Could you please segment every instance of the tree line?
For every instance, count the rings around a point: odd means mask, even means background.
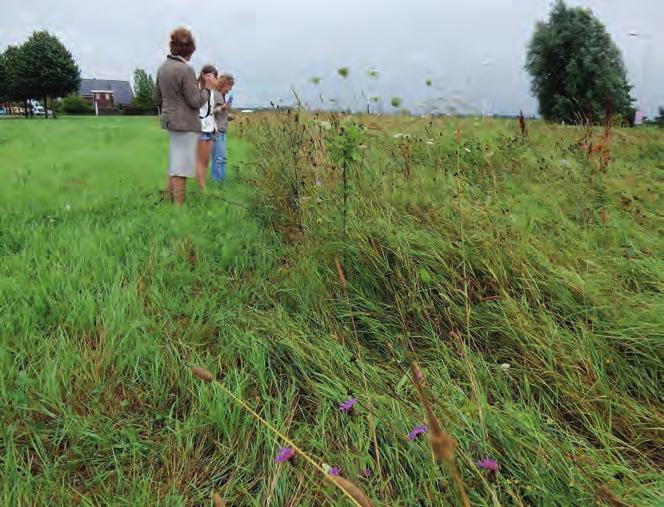
[[[29,108],[28,100],[35,99],[43,100],[45,113],[48,117],[48,104],[55,99],[78,91],[81,79],[80,70],[70,51],[53,35],[45,31],[36,31],[23,43],[17,46],[9,46],[0,56],[0,101],[7,102],[23,102],[27,117]]]

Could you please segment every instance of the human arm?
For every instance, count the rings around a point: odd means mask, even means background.
[[[159,75],[157,72],[157,75],[155,83],[153,90],[153,99],[154,103],[158,105],[161,109],[162,103],[162,97],[161,90],[159,84]]]
[[[208,89],[200,89],[193,69],[188,66],[182,78],[182,84],[181,82],[183,96],[187,104],[193,109],[198,109],[204,105],[209,99],[210,93],[213,93]]]

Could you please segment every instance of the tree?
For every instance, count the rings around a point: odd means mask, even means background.
[[[8,94],[9,82],[7,78],[7,68],[6,59],[4,53],[0,53],[0,76],[2,76],[2,79],[0,79],[0,102],[4,101],[8,99]]]
[[[79,90],[80,82],[80,70],[69,50],[54,36],[45,31],[39,31],[33,33],[30,37],[20,48],[23,64],[19,67],[20,81],[24,84],[26,96],[33,98],[43,98],[45,109],[48,103],[48,98],[62,97]]]
[[[2,55],[2,59],[4,67],[3,97],[9,101],[20,101],[24,103],[26,117],[28,114],[28,109],[27,104],[28,94],[26,90],[27,86],[22,77],[24,73],[25,62],[23,56],[22,48],[17,46],[9,46]]]
[[[599,121],[604,118],[608,109],[627,118],[633,101],[630,95],[631,86],[627,82],[626,72],[621,53],[600,21],[588,9],[568,7],[563,0],[558,0],[547,21],[538,23],[528,47],[526,69],[532,77],[531,90],[538,99],[540,114],[547,120],[563,121],[573,123],[581,117]]]
[[[134,90],[135,96],[133,100],[133,105],[153,109],[154,107],[153,94],[155,83],[153,77],[144,70],[142,69],[136,69],[134,72]]]
[[[10,100],[23,100],[26,96],[23,92],[24,85],[19,82],[19,69],[22,64],[22,59],[20,47],[15,46],[9,46],[2,55],[2,60],[4,67],[4,75],[6,79],[4,79],[3,88],[4,96]]]
[[[153,98],[153,92],[155,85],[154,78],[143,69],[135,69],[134,74],[134,97],[131,103],[123,109],[123,114],[128,115],[137,115],[156,114],[158,110],[155,105]]]

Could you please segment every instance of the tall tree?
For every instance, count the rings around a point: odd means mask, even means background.
[[[22,58],[25,64],[21,66],[21,79],[24,83],[29,97],[38,98],[43,98],[45,109],[47,108],[48,98],[57,98],[78,91],[80,83],[80,70],[69,50],[54,36],[45,31],[39,31],[33,33],[30,37],[21,47]]]
[[[0,102],[4,101],[8,99],[8,92],[9,84],[7,70],[6,59],[4,53],[0,53]]]
[[[8,46],[2,56],[4,67],[4,98],[10,101],[20,101],[24,103],[26,117],[28,114],[27,100],[28,96],[26,84],[22,77],[25,64],[23,56],[22,48],[17,46]]]
[[[136,68],[134,72],[134,91],[135,95],[134,100],[135,105],[148,108],[154,107],[153,96],[153,92],[155,84],[153,77],[144,70]]]
[[[628,118],[633,100],[630,96],[631,87],[627,81],[626,72],[621,54],[603,25],[588,9],[568,7],[563,0],[558,0],[546,22],[539,22],[528,47],[526,68],[532,77],[531,88],[538,100],[540,114],[547,120],[574,122],[580,117],[591,117],[595,122],[603,119],[609,107],[614,112]]]

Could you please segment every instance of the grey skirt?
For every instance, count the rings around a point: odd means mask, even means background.
[[[195,176],[196,156],[196,149],[199,133],[195,132],[185,132],[169,131],[169,165],[168,172],[169,176],[174,176],[190,178]]]

